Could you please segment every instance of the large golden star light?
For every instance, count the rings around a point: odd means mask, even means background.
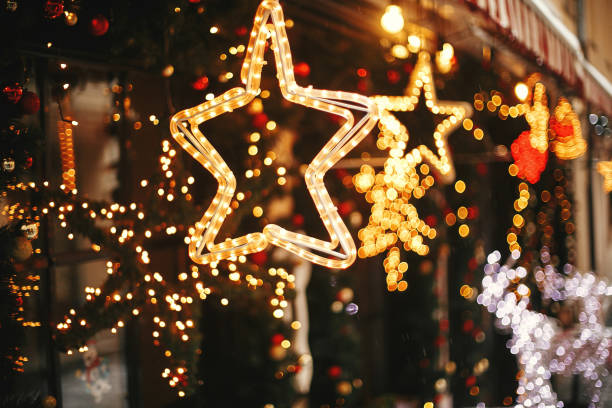
[[[604,182],[603,187],[606,192],[612,192],[612,161],[602,161],[597,164],[597,169],[600,174],[604,177]]]
[[[300,87],[295,81],[291,54],[282,9],[277,0],[263,0],[258,8],[241,72],[241,77],[244,87],[236,87],[213,99],[195,107],[178,112],[171,118],[170,129],[173,137],[183,148],[213,175],[219,184],[217,192],[211,204],[195,227],[189,246],[189,254],[194,263],[205,264],[263,250],[270,244],[283,248],[311,262],[332,268],[345,268],[351,265],[356,257],[356,247],[351,235],[339,215],[323,182],[325,173],[360,142],[375,125],[378,117],[376,104],[367,97],[352,93]],[[236,179],[232,171],[198,127],[201,123],[250,103],[259,93],[266,41],[271,38],[280,88],[283,96],[292,102],[339,116],[345,119],[344,125],[339,129],[310,163],[305,174],[306,184],[331,240],[327,241],[286,230],[277,225],[269,224],[264,227],[262,232],[256,232],[219,243],[214,242],[227,213],[236,188]],[[363,117],[356,123],[351,109],[363,112]]]
[[[408,85],[403,96],[376,96],[372,97],[380,109],[389,112],[397,112],[414,111],[418,104],[422,89],[424,94],[426,107],[434,114],[448,116],[437,124],[433,136],[436,148],[437,154],[424,145],[420,145],[407,154],[415,156],[419,160],[423,159],[435,167],[444,181],[449,182],[454,179],[454,168],[448,149],[447,140],[449,135],[461,125],[463,120],[471,116],[473,111],[471,105],[466,102],[442,101],[437,99],[432,70],[430,54],[422,51],[418,56],[417,62],[411,74]],[[388,137],[394,137],[390,131]],[[384,135],[385,129],[380,128]]]

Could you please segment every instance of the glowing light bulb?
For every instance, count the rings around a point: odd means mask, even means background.
[[[381,18],[381,25],[383,29],[389,33],[394,34],[398,33],[403,29],[404,25],[404,20],[401,8],[395,5],[389,5],[385,10],[385,12]]]
[[[526,84],[522,82],[518,82],[515,86],[514,90],[517,97],[520,101],[525,101],[527,98],[529,94],[529,88]]]

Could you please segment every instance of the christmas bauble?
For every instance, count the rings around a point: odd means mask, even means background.
[[[22,97],[23,93],[23,89],[21,85],[17,83],[11,85],[7,85],[3,88],[2,92],[5,98],[10,102],[14,104],[16,104]]]
[[[297,63],[294,67],[294,74],[300,77],[307,77],[310,73],[310,68],[308,64],[304,62],[299,62],[301,63]]]
[[[339,377],[342,373],[342,370],[340,366],[335,365],[330,367],[329,366],[327,373],[330,378],[335,379]]]
[[[198,78],[191,84],[193,89],[200,91],[201,91],[205,90],[208,86],[209,85],[209,81],[208,77],[204,76],[201,76]]]
[[[89,28],[92,35],[97,36],[101,36],[107,33],[109,26],[109,22],[107,18],[103,15],[99,14],[93,18],[90,22],[90,26]]]
[[[280,345],[285,338],[284,337],[282,334],[278,333],[276,334],[274,334],[271,339],[271,343],[274,345]]]
[[[344,395],[349,395],[352,391],[352,385],[347,381],[342,381],[337,384],[336,389],[339,394]]]
[[[254,253],[249,256],[251,261],[252,262],[257,265],[260,266],[264,265],[266,262],[268,257],[266,252],[264,251],[259,251],[261,252]]]
[[[42,407],[45,408],[54,408],[57,406],[57,402],[55,398],[53,396],[47,395],[42,402]]]
[[[76,25],[78,21],[78,17],[76,13],[72,12],[66,12],[65,15],[65,21],[68,26],[72,26]]]
[[[2,167],[3,171],[8,172],[12,172],[15,168],[15,161],[11,158],[4,158],[2,162]]]
[[[15,245],[13,251],[13,256],[17,261],[22,262],[26,260],[31,256],[33,249],[30,241],[26,237],[22,236],[18,236],[15,240]]]
[[[278,361],[283,360],[286,356],[286,350],[280,345],[273,345],[270,349],[269,354],[270,352],[270,357],[274,360]]]
[[[17,10],[18,5],[17,1],[13,0],[7,0],[5,6],[6,10],[10,12],[13,12]]]
[[[64,11],[64,0],[45,0],[44,10],[45,16],[50,19],[54,19],[60,16]]]
[[[24,114],[34,114],[38,112],[40,108],[40,100],[38,96],[34,92],[26,91],[23,95],[20,101],[20,105],[21,109]]]
[[[256,114],[253,118],[253,126],[260,129],[264,128],[266,124],[268,121],[268,116],[264,113],[258,113],[260,114]]]
[[[343,288],[338,292],[336,296],[337,300],[338,300],[344,303],[347,303],[353,300],[354,294],[353,290],[352,289],[347,287],[348,288]]]

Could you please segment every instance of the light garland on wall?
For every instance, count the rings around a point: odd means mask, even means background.
[[[377,105],[365,96],[347,92],[322,90],[299,87],[295,81],[291,56],[282,9],[278,1],[264,0],[258,8],[240,77],[246,86],[233,88],[220,96],[190,109],[183,110],[172,117],[170,127],[172,135],[179,144],[215,177],[219,184],[218,191],[210,206],[196,226],[189,245],[189,255],[194,262],[204,264],[264,250],[270,244],[281,247],[308,261],[332,268],[348,268],[356,259],[356,248],[350,233],[340,217],[323,182],[325,173],[360,142],[374,126],[377,120]],[[268,37],[271,37],[279,80],[279,85],[283,95],[289,101],[345,118],[345,123],[326,144],[309,165],[305,175],[306,184],[330,237],[329,242],[286,230],[277,225],[271,224],[264,226],[263,233],[256,232],[215,244],[215,239],[226,216],[236,188],[236,180],[232,171],[198,127],[202,123],[224,113],[243,106],[253,100],[260,91],[261,73],[265,62],[263,57]],[[356,123],[350,108],[363,112],[364,116]],[[339,244],[343,252],[335,251]]]
[[[512,265],[520,255],[520,251],[514,251],[510,259],[504,265],[500,265],[501,254],[497,250],[489,255],[482,284],[483,291],[476,300],[490,312],[496,314],[498,325],[512,331],[512,337],[507,346],[517,356],[522,374],[519,379],[517,408],[538,406],[547,408],[562,407],[563,403],[558,401],[550,380],[552,373],[571,374],[581,374],[590,384],[591,402],[588,407],[599,406],[603,378],[608,374],[604,364],[609,355],[610,333],[603,324],[602,307],[603,297],[612,295],[612,287],[590,273],[581,274],[568,265],[566,267],[569,277],[560,274],[550,265],[535,270],[536,281],[543,287],[543,297],[555,301],[575,301],[580,307],[578,327],[570,333],[560,331],[558,324],[552,318],[528,309],[530,290],[526,285],[518,282],[528,274],[524,267],[513,268]]]
[[[404,96],[376,96],[372,97],[381,110],[396,112],[414,111],[418,103],[422,90],[425,97],[425,104],[428,110],[437,115],[448,115],[436,126],[433,136],[437,150],[437,154],[433,152],[425,145],[421,145],[412,151],[413,155],[416,149],[424,159],[436,168],[445,181],[452,181],[454,177],[454,169],[447,143],[448,135],[458,128],[464,121],[472,115],[472,108],[468,103],[462,102],[441,101],[437,99],[434,82],[430,55],[426,52],[420,52],[415,66],[411,74],[409,83],[405,90]]]

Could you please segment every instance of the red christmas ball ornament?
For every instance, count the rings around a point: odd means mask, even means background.
[[[430,216],[425,217],[425,223],[430,227],[435,227],[437,224],[437,217],[433,215],[428,215]]]
[[[357,74],[360,78],[364,78],[368,76],[368,72],[367,69],[364,68],[360,68],[356,70]]]
[[[64,0],[46,0],[44,7],[44,13],[46,17],[50,19],[54,19],[62,15],[64,11]]]
[[[475,385],[476,383],[476,377],[474,376],[469,376],[466,380],[466,387],[471,387]]]
[[[339,204],[338,209],[338,213],[342,216],[348,216],[353,209],[353,203],[349,201],[346,201]]]
[[[473,320],[470,319],[463,322],[462,328],[464,332],[469,332],[474,328],[474,324]]]
[[[304,216],[301,214],[295,214],[292,218],[292,223],[294,226],[298,228],[303,226],[304,224]]]
[[[34,92],[26,91],[23,95],[20,101],[20,106],[23,113],[28,115],[37,113],[40,108],[40,100],[38,96]]]
[[[89,25],[90,33],[95,36],[101,36],[105,35],[108,31],[110,25],[108,19],[104,15],[98,14],[91,20]]]
[[[271,343],[274,345],[280,345],[285,338],[282,334],[278,333],[276,334],[274,334],[271,338]]]
[[[400,79],[400,75],[398,71],[394,70],[388,70],[387,73],[387,78],[388,82],[392,84],[396,84]]]
[[[246,35],[247,33],[247,27],[245,26],[240,26],[242,27],[238,27],[235,31],[236,35],[241,36]]]
[[[198,91],[202,91],[206,89],[209,85],[209,80],[207,76],[201,76],[198,78],[191,84],[192,88]]]
[[[329,366],[327,373],[330,378],[333,379],[339,378],[342,373],[342,368],[336,365],[335,365],[330,367]]]
[[[5,98],[10,102],[14,104],[15,104],[21,100],[23,93],[23,88],[17,83],[14,84],[5,86],[2,90],[2,92]]]
[[[300,77],[307,77],[310,73],[310,67],[307,63],[303,62],[298,62],[294,67],[294,74]]]
[[[259,113],[254,116],[253,119],[252,123],[256,128],[263,129],[268,121],[269,121],[268,116],[264,113]]]
[[[249,256],[251,261],[252,262],[257,265],[260,266],[264,265],[266,262],[268,257],[267,252],[263,251],[259,251],[261,252],[254,253]]]
[[[538,182],[542,172],[546,167],[548,156],[548,150],[542,153],[531,145],[529,131],[524,131],[519,136],[511,145],[511,150],[515,163],[518,168],[518,176],[523,179],[526,179],[529,183],[533,184]]]

